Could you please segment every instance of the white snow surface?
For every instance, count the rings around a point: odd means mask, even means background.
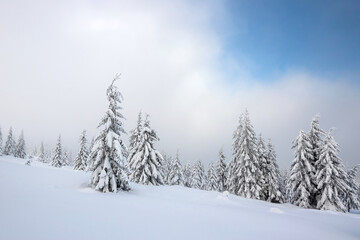
[[[219,193],[214,191],[210,192],[178,186],[148,186],[136,184],[131,184],[132,190],[128,192],[108,193],[97,192],[88,186],[90,172],[75,171],[70,168],[54,168],[42,163],[33,161],[30,166],[25,165],[26,159],[19,159],[2,155],[0,159],[0,239],[50,239],[54,240],[59,239],[142,239],[204,239],[208,240],[217,239],[226,240],[237,239],[298,239],[305,240],[318,239],[335,240],[360,239],[360,212],[342,213],[298,208],[289,204],[276,204]]]

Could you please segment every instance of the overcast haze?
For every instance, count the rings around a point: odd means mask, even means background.
[[[97,134],[96,128],[107,107],[106,90],[116,73],[122,73],[121,79],[116,83],[124,97],[123,108],[125,129],[129,132],[135,126],[137,115],[140,110],[149,114],[152,127],[157,131],[160,138],[157,149],[173,155],[180,148],[181,160],[193,162],[199,158],[206,163],[217,160],[218,151],[223,145],[228,162],[231,156],[232,133],[236,128],[240,114],[247,108],[256,132],[273,140],[281,169],[289,167],[293,157],[291,143],[301,129],[308,131],[311,120],[315,114],[321,113],[320,124],[326,132],[331,127],[336,127],[335,138],[341,146],[341,156],[348,167],[359,163],[360,130],[359,45],[359,4],[352,1],[330,1],[326,7],[315,1],[304,1],[300,7],[286,1],[274,1],[274,5],[267,6],[265,1],[250,1],[246,3],[242,1],[14,1],[2,0],[0,10],[0,122],[4,143],[9,127],[13,126],[17,138],[23,128],[28,147],[39,145],[42,140],[53,148],[57,135],[61,133],[65,147],[71,149],[74,157],[78,148],[78,138],[83,129],[87,129],[89,138]],[[298,13],[288,14],[293,9],[299,9]]]

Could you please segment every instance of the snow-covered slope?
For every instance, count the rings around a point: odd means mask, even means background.
[[[233,195],[228,196],[215,192],[209,192],[175,186],[162,186],[156,187],[131,184],[132,190],[128,192],[111,193],[107,194],[97,192],[88,187],[89,174],[64,168],[58,169],[34,161],[31,166],[26,166],[23,160],[10,157],[0,157],[0,239],[99,239],[103,240],[110,239],[207,239],[300,239],[304,240],[317,239],[342,239],[360,239],[360,213],[345,214],[341,213],[302,209],[286,204],[281,205],[241,198]]]

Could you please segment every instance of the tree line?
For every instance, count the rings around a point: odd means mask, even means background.
[[[344,212],[359,208],[359,187],[356,181],[357,166],[347,171],[338,155],[339,151],[339,146],[332,135],[332,129],[327,134],[319,127],[319,115],[315,116],[311,123],[310,132],[300,131],[293,143],[295,157],[289,170],[280,173],[276,160],[276,154],[271,139],[265,142],[262,136],[256,134],[247,110],[240,116],[238,125],[233,134],[232,155],[230,161],[226,164],[224,152],[220,149],[217,162],[210,163],[206,171],[203,163],[199,160],[192,165],[181,162],[179,150],[174,157],[163,154],[156,150],[155,143],[160,140],[157,134],[150,124],[149,115],[146,114],[144,120],[141,111],[138,115],[137,126],[130,132],[129,147],[124,143],[122,137],[126,133],[123,127],[124,116],[120,113],[123,97],[114,83],[119,78],[116,76],[106,91],[109,107],[98,125],[99,133],[87,148],[87,139],[85,129],[81,134],[79,151],[74,160],[73,169],[91,171],[90,184],[94,189],[103,192],[130,191],[129,181],[147,185],[181,185],[186,187],[219,192],[227,191],[238,196],[277,203],[289,202],[299,207],[338,211]],[[69,158],[62,149],[60,135],[50,160],[45,152],[43,142],[36,157],[39,161],[48,162],[55,167],[61,167],[69,164]],[[22,132],[16,145],[11,128],[3,150],[2,145],[2,137],[0,128],[0,154],[11,155],[21,158],[25,158],[25,140]]]

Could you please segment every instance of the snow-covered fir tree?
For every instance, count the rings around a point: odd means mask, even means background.
[[[351,209],[359,209],[360,207],[360,203],[358,199],[358,190],[359,186],[357,185],[356,178],[358,167],[358,165],[347,171],[347,177],[346,182],[348,186],[349,190],[344,193],[343,194],[343,200],[348,212],[350,212]]]
[[[51,164],[52,166],[57,167],[62,167],[63,165],[63,157],[62,148],[61,139],[61,135],[59,135],[55,149],[52,157]]]
[[[347,180],[347,175],[343,168],[342,160],[338,157],[339,147],[338,143],[336,142],[331,134],[331,129],[324,140],[324,144],[321,146],[320,151],[319,160],[316,164],[316,168],[317,170],[316,175],[317,185],[319,193],[317,201],[317,208],[321,210],[327,210],[340,211],[344,212],[347,210],[342,201],[340,197],[340,193],[345,193],[350,190],[346,182]]]
[[[280,175],[279,168],[276,162],[276,154],[273,146],[270,140],[269,138],[269,140],[266,153],[266,158],[269,171],[265,177],[265,181],[267,184],[265,185],[267,189],[266,194],[267,192],[267,201],[277,203],[283,203],[284,201],[284,197],[280,189]]]
[[[288,202],[290,201],[290,197],[291,195],[289,189],[287,187],[289,179],[289,174],[288,170],[283,170],[281,171],[280,172],[280,176],[279,185],[280,191],[282,194],[284,198],[284,202]]]
[[[94,146],[91,150],[89,157],[89,171],[93,171],[90,178],[90,184],[97,190],[103,192],[115,192],[119,189],[127,191],[131,189],[130,188],[128,180],[129,168],[126,157],[127,155],[127,149],[121,138],[122,133],[127,134],[123,128],[122,118],[124,119],[123,115],[118,111],[121,109],[120,105],[123,99],[122,95],[118,90],[114,83],[120,76],[116,76],[107,90],[107,96],[109,103],[109,107],[105,115],[102,119],[98,127],[102,127],[102,129],[98,136],[96,137]]]
[[[0,128],[0,156],[4,155],[3,154],[3,141],[1,127]]]
[[[90,143],[88,151],[90,153],[91,152],[93,147],[94,147],[95,142],[95,138],[93,137]]]
[[[182,170],[182,167],[179,156],[179,152],[178,150],[175,157],[173,160],[172,165],[169,176],[169,185],[184,185],[184,178]]]
[[[271,179],[270,173],[271,175],[271,167],[269,163],[265,145],[264,141],[261,134],[259,134],[257,145],[256,144],[259,165],[259,169],[261,174],[261,181],[259,181],[261,189],[260,195],[260,199],[263,200],[268,201],[270,193],[269,192],[269,184],[271,184],[267,181]]]
[[[70,154],[68,150],[64,149],[63,151],[62,158],[62,166],[69,166],[70,164]]]
[[[167,155],[168,154],[163,153],[162,156],[163,156],[162,167],[162,171],[164,184],[170,185],[169,184],[169,177],[172,165],[172,161],[173,161],[172,157]]]
[[[133,163],[131,162],[136,159],[132,157],[135,152],[135,148],[140,144],[141,138],[142,136],[141,135],[143,130],[142,115],[141,110],[138,115],[137,125],[132,131],[131,129],[131,134],[129,140],[129,149],[130,153],[128,157],[129,166],[131,167]]]
[[[22,131],[19,137],[18,142],[16,146],[14,156],[20,158],[24,159],[26,156],[26,150],[24,136],[23,131]]]
[[[310,142],[312,150],[313,158],[310,162],[313,167],[313,171],[312,175],[315,176],[316,172],[316,165],[319,160],[320,150],[321,145],[322,146],[323,142],[322,137],[323,137],[325,133],[324,132],[320,127],[319,122],[320,115],[318,113],[312,120],[310,127],[311,127],[308,135],[309,137]],[[316,207],[317,203],[317,194],[318,196],[317,187],[317,183],[315,179],[315,177],[313,181],[311,181],[312,187],[313,192],[310,192],[310,202],[313,207]]]
[[[291,194],[290,202],[295,205],[305,208],[311,208],[311,193],[314,192],[313,187],[314,175],[313,177],[314,168],[311,163],[313,160],[313,151],[308,134],[303,131],[300,131],[299,135],[293,142],[292,148],[295,149],[295,157],[293,161],[290,169],[289,184],[288,188],[290,188]]]
[[[156,150],[154,145],[159,139],[155,131],[150,127],[150,123],[147,115],[137,144],[132,150],[129,155],[129,159],[131,171],[130,179],[135,182],[144,184],[149,185],[160,185],[164,184],[162,176],[162,164],[163,158],[161,154]]]
[[[130,151],[137,146],[139,142],[140,142],[143,125],[142,124],[142,115],[141,110],[138,115],[137,124],[137,125],[132,131],[131,129],[131,134],[129,140]]]
[[[192,179],[191,186],[192,188],[201,189],[205,189],[205,176],[204,168],[200,160],[199,160],[195,162],[192,173]]]
[[[218,179],[216,174],[216,170],[214,164],[210,162],[207,175],[207,190],[210,191],[218,191],[219,186],[218,185]]]
[[[225,162],[225,156],[223,152],[223,151],[222,147],[219,151],[219,157],[216,168],[216,174],[218,182],[218,189],[221,193],[222,192],[227,190],[227,185],[226,187],[227,181],[227,174],[226,169],[227,171],[227,166]]]
[[[239,177],[237,173],[235,172],[237,168],[236,167],[240,168],[240,154],[241,156],[240,149],[240,140],[243,124],[243,113],[239,118],[239,124],[235,131],[233,133],[232,155],[232,157],[227,167],[227,190],[232,193],[234,194],[238,191],[239,187]]]
[[[52,152],[45,144],[45,162],[47,163],[51,163],[52,159]]]
[[[249,115],[247,109],[243,119],[243,124],[240,135],[239,150],[240,156],[239,161],[237,161],[234,167],[235,169],[234,173],[238,178],[238,182],[236,183],[239,187],[237,192],[235,192],[236,194],[247,198],[260,199],[262,181],[263,181],[261,174],[257,151],[256,141],[256,136],[252,125],[250,121]]]
[[[189,164],[188,162],[183,165],[182,173],[183,171],[184,181],[184,186],[191,188],[192,174],[192,169],[190,163]]]
[[[16,145],[13,135],[12,127],[10,127],[8,136],[4,147],[3,154],[6,155],[11,155],[13,156],[15,152],[15,146],[16,148],[15,144]]]
[[[79,151],[74,161],[74,170],[85,170],[87,167],[87,161],[89,153],[88,152],[86,145],[87,141],[86,136],[86,130],[83,130],[79,140],[80,146],[80,147]]]
[[[46,162],[45,150],[43,142],[42,141],[40,146],[38,160],[41,162]]]

